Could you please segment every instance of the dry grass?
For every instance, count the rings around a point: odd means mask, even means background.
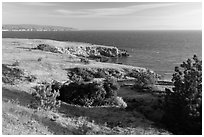
[[[89,108],[67,104],[63,104],[58,111],[58,113],[56,113],[49,111],[38,110],[29,108],[30,101],[33,100],[32,96],[24,91],[16,90],[14,86],[3,86],[3,105],[2,112],[3,122],[3,134],[10,134],[14,135],[23,134],[60,134],[97,134],[169,134],[168,132],[164,131],[152,126],[153,122],[148,120],[141,114],[135,111],[131,112],[124,109],[117,108],[111,107],[95,107]],[[57,116],[56,120],[52,122],[52,116]]]

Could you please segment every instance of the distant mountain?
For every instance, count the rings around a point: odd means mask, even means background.
[[[10,24],[4,24],[6,25],[2,25],[2,31],[75,31],[76,29],[68,27],[57,26],[43,25],[39,25],[23,24],[16,25]]]

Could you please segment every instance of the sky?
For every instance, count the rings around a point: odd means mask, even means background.
[[[48,25],[52,25],[70,27],[75,28],[81,30],[202,30],[202,3],[196,2],[182,2],[178,3],[174,2],[144,2],[146,3],[138,2],[75,2],[59,2],[54,3],[46,2],[48,3],[36,2],[26,2],[22,3],[18,2],[2,2],[2,20],[3,24],[29,24]]]

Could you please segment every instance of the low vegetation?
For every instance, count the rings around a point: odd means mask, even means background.
[[[119,71],[113,69],[109,69],[95,68],[94,69],[88,68],[79,68],[78,67],[71,69],[67,70],[68,72],[67,74],[69,78],[70,79],[74,81],[77,79],[80,80],[80,79],[84,81],[90,81],[94,79],[95,78],[106,78],[110,76],[117,78],[121,78],[121,75]]]
[[[42,57],[40,57],[36,60],[39,62],[42,61]]]
[[[90,64],[90,63],[89,59],[85,58],[81,58],[80,61],[85,64]]]
[[[25,75],[24,71],[16,67],[16,62],[15,65],[10,65],[2,64],[2,82],[5,82],[3,83],[14,85],[16,83],[18,83],[24,81],[32,82],[36,80],[36,77],[32,75]]]
[[[3,59],[4,63],[9,63],[2,65],[3,95],[3,112],[2,114],[4,134],[91,134],[171,134],[159,127],[155,127],[155,123],[159,123],[163,113],[162,102],[160,98],[151,94],[154,92],[140,92],[143,91],[152,91],[152,87],[155,83],[155,75],[149,71],[144,71],[131,67],[123,67],[123,65],[110,65],[111,68],[106,67],[102,68],[105,64],[93,62],[95,61],[84,60],[78,61],[83,56],[73,56],[65,54],[50,53],[37,50],[31,53],[28,49],[32,49],[32,51],[37,48],[30,48],[43,43],[47,43],[42,40],[36,44],[35,41],[26,40],[26,43],[20,40],[19,44],[11,45],[6,42],[5,46],[4,57],[12,57],[12,59]],[[50,50],[49,45],[56,45],[49,42],[47,45],[42,45],[39,47]],[[17,55],[19,60],[12,64],[10,60],[15,60]],[[125,84],[129,86],[119,87],[119,81],[121,85]],[[77,60],[77,64],[72,65],[75,58]],[[134,83],[134,91],[129,87]],[[12,54],[16,50],[20,51]],[[9,51],[9,56],[5,55]],[[71,68],[74,66],[79,66],[76,68]],[[8,46],[11,46],[8,51]],[[54,49],[52,51],[59,51]],[[51,80],[58,80],[51,82]],[[43,61],[45,63],[39,63]],[[95,64],[100,66],[94,66]],[[28,74],[34,74],[34,76]]]
[[[135,79],[135,84],[133,85],[133,89],[136,89],[138,91],[143,91],[152,90],[154,86],[155,82],[156,84],[156,79],[155,75],[150,72],[151,71],[144,72],[132,71],[132,72],[128,74],[128,76],[136,78]]]
[[[33,103],[31,104],[33,108],[37,108],[46,110],[57,111],[57,110],[60,106],[61,105],[61,101],[56,98],[60,96],[59,91],[61,85],[60,83],[56,81],[52,81],[50,84],[46,82],[44,82],[39,85],[33,88],[36,90],[31,94],[35,97],[35,100],[36,98],[35,102],[31,102]]]
[[[71,104],[75,104],[83,106],[104,106],[108,105],[125,106],[125,102],[120,98],[117,97],[117,91],[119,88],[119,86],[115,80],[110,78],[108,78],[104,81],[97,81],[91,82],[75,81],[68,84],[63,84],[59,91],[60,91],[60,96],[58,99]]]
[[[56,47],[52,45],[46,44],[40,44],[35,48],[33,49],[36,49],[49,52],[56,53],[63,53],[60,51],[61,50]]]
[[[90,107],[91,106],[117,106],[125,108],[127,105],[123,100],[122,98],[117,96],[117,91],[119,88],[119,86],[115,79],[109,78],[108,78],[103,81],[85,82],[81,81],[77,81],[61,83],[56,81],[51,82],[50,84],[46,82],[42,83],[34,88],[36,90],[32,94],[36,99],[38,105],[34,107],[38,107],[43,109],[55,111],[60,107],[61,101],[71,104]]]

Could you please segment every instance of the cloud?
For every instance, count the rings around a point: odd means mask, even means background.
[[[92,9],[74,10],[61,9],[57,9],[56,12],[62,15],[68,16],[83,17],[87,17],[104,16],[116,16],[127,15],[131,14],[145,10],[148,10],[153,8],[157,8],[171,6],[176,4],[174,3],[162,3],[164,4],[159,3],[157,4],[151,4],[137,5],[119,8],[104,8]]]

